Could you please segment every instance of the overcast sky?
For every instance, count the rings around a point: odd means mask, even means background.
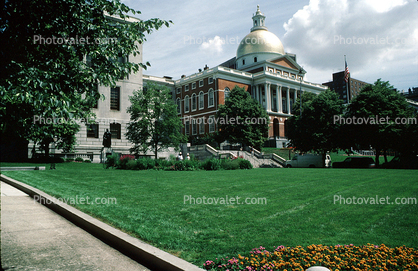
[[[297,62],[307,71],[306,80],[316,83],[322,83],[332,80],[332,73],[344,70],[344,55],[346,55],[351,77],[371,83],[381,78],[400,90],[406,90],[411,87],[418,87],[418,2],[414,0],[330,0],[266,1],[210,0],[170,1],[166,0],[152,1],[124,0],[127,5],[143,13],[135,16],[144,20],[151,18],[160,18],[166,20],[172,20],[174,24],[169,27],[158,30],[149,35],[143,47],[143,60],[151,62],[151,66],[144,74],[159,76],[170,76],[177,80],[182,74],[191,75],[206,65],[213,67],[235,56],[239,42],[249,33],[252,26],[252,16],[258,4],[262,13],[266,16],[266,25],[269,31],[275,34],[282,41],[285,51],[297,55]]]

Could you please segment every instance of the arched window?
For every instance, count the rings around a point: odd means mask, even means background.
[[[176,99],[177,109],[177,113],[180,114],[181,112],[181,102],[180,98],[178,98]]]
[[[199,94],[199,109],[203,109],[204,107],[204,94],[202,90]]]
[[[254,57],[254,62],[257,62],[257,57]]]
[[[189,96],[185,96],[184,101],[184,111],[185,113],[189,112]]]
[[[191,97],[192,103],[192,111],[195,111],[197,108],[197,98],[196,94],[193,93]]]
[[[214,90],[212,89],[210,89],[208,93],[208,107],[213,107],[214,105]]]
[[[224,90],[224,94],[225,100],[229,97],[230,91],[230,90],[227,86]]]

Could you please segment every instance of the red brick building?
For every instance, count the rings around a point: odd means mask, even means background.
[[[304,81],[304,76],[306,72],[296,61],[296,54],[285,53],[282,43],[277,36],[267,30],[265,23],[265,17],[257,6],[257,10],[253,17],[253,26],[250,33],[242,40],[238,47],[236,56],[218,66],[211,68],[205,66],[202,71],[188,76],[183,75],[180,79],[175,80],[164,78],[157,78],[149,76],[144,76],[144,81],[153,81],[171,85],[173,92],[173,98],[177,104],[177,111],[185,126],[184,132],[191,139],[202,136],[207,133],[213,133],[218,129],[214,119],[219,106],[224,103],[229,91],[236,86],[243,87],[265,108],[269,116],[269,139],[276,142],[276,147],[282,147],[287,141],[285,134],[284,122],[292,114],[291,109],[300,93],[300,89],[318,94],[328,87]]]

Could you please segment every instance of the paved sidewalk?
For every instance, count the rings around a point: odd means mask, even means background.
[[[8,184],[1,182],[1,264],[4,270],[114,270],[150,271],[149,270],[91,235],[44,206],[36,202],[26,194]]]

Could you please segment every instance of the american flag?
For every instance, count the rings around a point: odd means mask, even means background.
[[[346,60],[345,62],[345,66],[344,77],[344,81],[347,82],[349,81],[350,72],[349,71]]]

